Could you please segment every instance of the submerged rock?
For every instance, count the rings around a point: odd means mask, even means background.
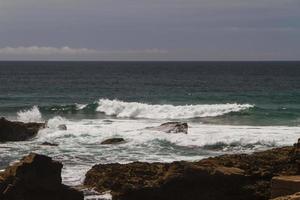
[[[105,145],[108,144],[118,144],[123,143],[126,141],[122,138],[110,138],[112,139],[108,139],[101,142],[101,144]]]
[[[15,122],[9,121],[4,118],[0,118],[0,142],[15,141],[22,141],[30,139],[36,136],[38,132],[41,128],[45,128],[45,124],[43,123],[31,123]]]
[[[83,194],[76,190],[62,184],[61,174],[62,164],[58,162],[54,161],[49,157],[32,153],[24,158],[18,162],[7,168],[4,172],[0,173],[0,199],[3,200],[83,200]]]
[[[67,130],[67,126],[65,124],[61,124],[60,126],[59,124],[57,128],[60,130]]]
[[[272,177],[282,175],[297,175],[299,170],[298,159],[293,159],[297,147],[285,147],[266,151],[254,153],[250,155],[246,154],[226,155],[206,159],[196,162],[151,163],[137,162],[126,164],[103,164],[95,165],[92,169],[87,172],[84,183],[86,187],[94,188],[99,192],[111,191],[114,200],[182,200],[186,199],[191,200],[266,200],[271,197],[271,181]]]
[[[40,145],[47,146],[58,146],[58,144],[54,143],[46,142],[44,142]]]
[[[187,123],[177,122],[166,122],[168,123],[164,123],[157,127],[150,127],[146,129],[148,129],[157,131],[161,131],[167,133],[183,133],[187,134],[188,132],[188,125]]]

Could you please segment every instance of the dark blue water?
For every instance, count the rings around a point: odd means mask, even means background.
[[[204,117],[190,120],[199,120],[205,123],[259,125],[281,125],[296,126],[300,124],[300,62],[0,62],[0,114],[4,116],[14,115],[17,111],[37,105],[43,114],[48,115],[55,114],[66,115],[70,117],[96,117],[100,114],[95,111],[98,100],[103,98],[120,100],[128,102],[140,102],[150,104],[162,104],[182,105],[191,104],[196,105],[233,103],[254,105],[254,107],[238,112],[233,112],[217,117]],[[75,109],[75,103],[88,104],[86,108],[80,111]]]

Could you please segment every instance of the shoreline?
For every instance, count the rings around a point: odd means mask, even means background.
[[[294,146],[284,147],[261,151],[248,154],[228,154],[207,158],[197,161],[192,162],[188,161],[177,161],[169,163],[157,162],[133,162],[126,164],[113,163],[109,164],[96,164],[87,172],[83,183],[76,188],[81,190],[76,198],[82,199],[83,192],[87,194],[86,199],[93,198],[99,193],[107,195],[109,190],[113,200],[146,200],[150,199],[165,200],[181,200],[185,199],[194,200],[212,200],[216,199],[245,200],[265,200],[295,193],[300,192],[300,188],[297,184],[300,180],[300,140]],[[42,155],[34,154],[30,154],[19,161],[6,168],[7,169],[0,173],[0,197],[5,198],[12,193],[8,193],[11,184],[14,184],[11,180],[21,180],[21,183],[28,181],[38,182],[48,182],[48,176],[34,177],[39,170],[52,169],[53,162],[62,167],[61,163],[55,161],[44,164],[42,168],[30,167],[22,169],[26,171],[29,175],[24,176],[17,173],[20,166],[24,166],[24,160],[27,166],[35,165],[35,158],[45,157]],[[27,140],[35,136],[38,130],[46,126],[42,124],[34,124],[34,132],[32,132],[32,124],[16,122],[11,122],[1,119],[0,130],[1,135],[7,138],[7,133],[13,133],[14,137],[21,133],[21,138],[13,138],[13,141]],[[38,196],[48,193],[48,184],[45,185],[43,190],[37,185],[30,189],[22,183],[21,186],[15,185],[13,191],[17,192],[21,196],[27,194],[28,190],[35,190]],[[154,128],[182,131],[188,129],[187,124],[166,123]],[[55,175],[57,180],[55,184],[54,188],[65,188],[61,182],[61,169],[57,169]],[[124,142],[120,137],[103,142],[111,144]],[[56,148],[56,144],[48,143],[44,143],[52,148]],[[24,133],[29,133],[29,137],[24,137]],[[47,160],[51,160],[50,156],[45,158]],[[65,193],[59,190],[57,194]],[[7,198],[7,200],[16,200],[11,198]],[[50,200],[57,200],[54,197]],[[287,189],[286,184],[290,186]],[[62,200],[57,196],[58,200]]]

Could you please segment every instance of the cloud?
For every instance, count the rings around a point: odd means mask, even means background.
[[[0,48],[0,59],[3,60],[66,60],[70,59],[75,60],[84,60],[88,59],[97,60],[122,59],[126,59],[151,58],[159,56],[164,57],[162,56],[168,55],[169,51],[161,49],[156,48],[146,49],[136,49],[114,50],[100,50],[84,48],[73,48],[66,46],[58,48],[56,47],[34,46],[25,47],[21,46],[19,47],[8,47]]]
[[[44,47],[34,46],[26,47],[20,46],[22,47],[10,47],[0,48],[0,54],[3,55],[20,55],[24,56],[29,55],[35,55],[33,56],[40,55],[80,55],[93,54],[97,53],[97,51],[93,49],[81,48],[71,48],[67,46],[59,48],[53,47]]]

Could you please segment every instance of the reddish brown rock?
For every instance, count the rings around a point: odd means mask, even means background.
[[[272,199],[273,200],[300,200],[300,192],[298,193],[296,193],[291,195],[283,196]]]
[[[186,200],[220,200],[266,200],[270,198],[271,194],[271,181],[272,177],[282,175],[297,175],[299,170],[298,160],[295,156],[296,147],[284,147],[261,152],[254,153],[250,155],[246,154],[228,155],[205,159],[197,162],[152,163],[148,163],[136,162],[128,164],[118,164],[96,165],[87,172],[84,184],[88,187],[93,188],[100,192],[111,191],[114,200]]]
[[[21,141],[30,139],[37,135],[37,134],[40,129],[45,127],[45,124],[43,123],[29,123],[17,122],[13,122],[9,121],[4,118],[0,118],[0,142],[15,141]]]
[[[61,175],[62,164],[58,162],[54,161],[50,158],[46,156],[35,154],[31,154],[23,158],[21,161],[20,161],[7,168],[4,172],[0,174],[0,199],[3,200],[83,200],[83,194],[76,190],[62,184]]]
[[[277,176],[279,177],[274,177],[272,178],[271,187],[271,198],[274,198],[282,196],[290,195],[300,191],[300,176]]]

